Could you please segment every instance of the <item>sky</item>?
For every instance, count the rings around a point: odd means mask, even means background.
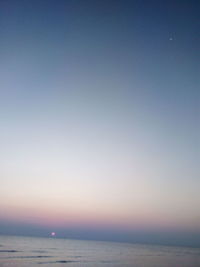
[[[200,132],[199,115],[199,18],[200,8],[199,1],[191,0],[169,0],[165,1],[151,0],[116,1],[96,0],[48,0],[0,0],[0,182],[0,234],[22,234],[48,236],[51,231],[55,231],[58,237],[67,237],[138,242],[176,243],[182,245],[200,245],[200,221],[199,136]]]

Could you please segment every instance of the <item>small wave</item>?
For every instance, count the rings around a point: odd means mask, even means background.
[[[43,255],[38,255],[36,256],[20,256],[16,258],[49,258],[53,256]]]
[[[4,252],[11,253],[19,252],[21,251],[15,250],[0,250],[0,252]]]
[[[57,260],[59,261],[55,261],[43,262],[38,262],[38,264],[50,264],[63,263],[75,263],[76,261],[76,263],[80,261],[66,260]]]
[[[111,260],[113,261],[106,260],[103,260],[101,261],[100,262],[100,263],[107,264],[114,264],[115,262],[115,264],[119,262],[115,261]]]
[[[47,251],[43,250],[34,250],[31,252],[38,253],[47,253]]]
[[[3,257],[5,259],[28,259],[31,258],[29,259],[36,258],[52,258],[53,256],[42,255],[38,255],[36,256],[17,256]]]

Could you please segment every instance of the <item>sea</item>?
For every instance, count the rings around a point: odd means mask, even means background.
[[[89,267],[94,266],[107,267],[200,267],[200,248],[164,246],[139,244],[120,243],[96,241],[73,240],[69,239],[61,239],[54,237],[45,238],[31,237],[5,236],[0,236],[0,267],[33,267],[42,265],[46,266],[55,267],[63,266],[70,267]]]

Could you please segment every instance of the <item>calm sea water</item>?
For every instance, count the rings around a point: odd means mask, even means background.
[[[141,245],[136,244],[118,243],[107,242],[85,241],[51,238],[20,237],[8,236],[0,236],[0,266],[21,267],[38,266],[42,265],[47,266],[65,266],[84,267],[97,266],[123,267],[127,266],[132,267],[200,267],[200,248],[194,248],[172,247],[163,246]]]

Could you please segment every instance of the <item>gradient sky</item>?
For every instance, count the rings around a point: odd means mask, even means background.
[[[70,229],[83,229],[78,237],[85,237],[83,232],[95,238],[112,230],[112,238],[118,241],[125,231],[132,232],[133,236],[127,235],[128,240],[133,240],[137,233],[139,241],[150,242],[152,237],[146,233],[179,233],[180,244],[189,235],[190,243],[197,242],[200,246],[200,238],[195,241],[190,237],[200,232],[200,193],[198,139],[200,133],[199,118],[199,42],[200,14],[199,1],[189,0],[148,1],[74,0],[44,1],[0,0],[0,193],[0,233],[33,234],[32,227],[37,225],[40,235],[45,228],[60,231],[60,236],[71,235]]]

